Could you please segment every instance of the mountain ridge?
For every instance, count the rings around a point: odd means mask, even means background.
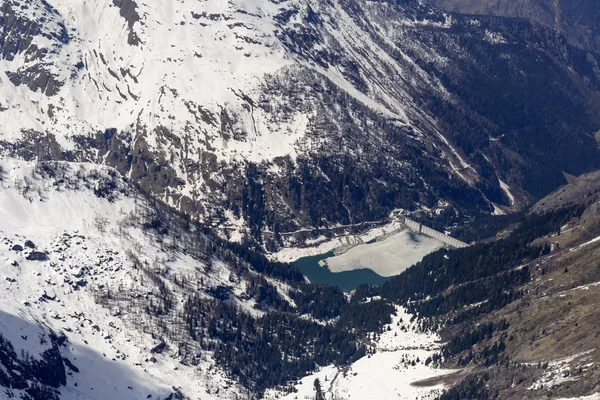
[[[286,232],[309,228],[321,229],[383,218],[398,207],[440,218],[441,223],[454,224],[451,214],[472,215],[496,209],[514,210],[564,183],[563,171],[576,175],[598,167],[598,150],[589,136],[600,129],[597,113],[580,111],[598,108],[598,73],[594,72],[596,56],[571,47],[561,36],[519,20],[449,15],[417,2],[370,2],[344,0],[329,3],[252,1],[173,4],[164,10],[158,5],[99,1],[73,8],[67,0],[45,5],[33,0],[25,12],[4,1],[5,41],[1,58],[7,75],[0,90],[11,106],[2,105],[3,149],[26,159],[90,161],[110,165],[165,203],[191,215],[207,225],[229,229],[243,224],[242,233],[275,248],[283,246],[279,240],[263,237],[263,232]],[[521,96],[523,86],[556,100],[548,102]],[[560,83],[556,90],[545,86],[542,74]],[[558,158],[547,157],[548,148],[559,144]]]

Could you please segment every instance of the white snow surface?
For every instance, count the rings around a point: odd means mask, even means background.
[[[270,400],[277,399],[291,400],[296,399],[313,399],[315,394],[314,385],[315,379],[319,379],[327,400],[353,400],[376,399],[381,400],[396,399],[400,400],[433,399],[445,388],[441,383],[431,386],[414,386],[413,383],[426,379],[445,375],[456,371],[437,369],[425,365],[425,361],[438,348],[440,339],[437,335],[419,332],[415,324],[410,322],[412,315],[407,313],[404,308],[398,306],[388,330],[374,341],[375,354],[361,358],[346,369],[341,369],[334,366],[324,366],[317,373],[303,378],[296,387],[297,393],[286,394],[272,390],[267,392],[265,398]]]
[[[245,392],[218,367],[208,351],[197,366],[180,363],[182,348],[166,339],[167,350],[155,355],[149,351],[161,342],[150,325],[144,325],[145,312],[120,304],[104,306],[100,300],[104,288],[124,290],[128,298],[135,299],[138,293],[149,295],[152,289],[142,271],[132,260],[132,254],[138,257],[141,265],[160,268],[164,277],[179,273],[193,278],[205,265],[190,256],[167,249],[168,235],[160,244],[155,236],[145,234],[136,218],[150,205],[128,188],[110,168],[89,164],[53,163],[63,168],[62,178],[48,178],[36,163],[5,158],[0,160],[3,172],[0,186],[0,273],[5,279],[0,282],[0,333],[14,344],[17,353],[23,350],[35,358],[49,347],[41,339],[49,335],[50,330],[66,334],[68,341],[62,352],[80,371],[68,373],[66,386],[60,388],[61,400],[106,399],[125,400],[166,398],[175,387],[191,399],[233,399]],[[326,365],[316,373],[303,379],[298,387],[299,395],[310,393],[315,377],[319,378],[338,399],[399,399],[430,398],[443,387],[414,387],[412,382],[449,373],[423,365],[425,361],[439,346],[439,336],[420,332],[404,309],[399,307],[388,329],[376,339],[371,337],[376,354],[359,359],[344,372]],[[204,273],[205,285],[230,285],[228,266],[215,259],[210,276]],[[259,315],[250,302],[238,300],[246,285],[243,281],[232,288],[238,307]],[[47,253],[47,262],[27,259],[34,250],[24,244],[28,239],[34,243],[36,251]],[[96,195],[110,179],[117,180],[113,196],[103,197]],[[179,307],[185,293],[170,280],[164,279],[176,297],[175,304]],[[283,283],[270,280],[285,297],[288,289]],[[265,398],[281,398],[283,393],[270,389]],[[381,234],[381,229],[368,235]]]
[[[501,188],[505,193],[509,199],[511,206],[515,204],[515,199],[513,194],[512,194],[510,186],[508,185],[503,181],[499,179],[499,183]]]
[[[0,78],[0,98],[7,109],[0,114],[0,138],[10,141],[20,139],[23,131],[52,132],[63,147],[68,150],[75,144],[68,139],[73,135],[91,135],[109,128],[132,133],[134,141],[142,137],[155,149],[165,150],[165,143],[161,143],[151,133],[163,126],[179,136],[184,132],[190,133],[189,151],[212,149],[219,158],[259,161],[286,155],[294,156],[310,122],[311,112],[289,109],[283,122],[256,105],[267,79],[292,67],[312,70],[327,78],[365,105],[403,123],[411,120],[405,109],[413,104],[405,88],[380,85],[369,89],[368,93],[361,92],[335,68],[325,68],[292,57],[276,35],[279,30],[274,17],[286,10],[299,10],[303,13],[310,7],[324,13],[330,21],[327,28],[331,43],[350,52],[349,56],[361,63],[366,62],[376,70],[380,65],[390,68],[399,76],[409,75],[385,51],[374,43],[335,2],[326,6],[317,1],[292,0],[284,3],[256,0],[214,0],[161,2],[156,0],[133,3],[139,20],[130,25],[111,0],[92,0],[81,2],[70,0],[52,0],[47,3],[56,11],[45,18],[44,29],[59,34],[61,22],[71,35],[68,43],[60,45],[39,34],[33,41],[38,47],[57,50],[46,56],[51,72],[65,83],[56,95],[47,96],[39,90],[35,93],[25,85],[16,86],[4,76]],[[11,73],[33,63],[25,53],[16,53],[14,60],[0,60],[0,69]],[[225,111],[234,121],[234,130],[245,137],[241,139],[222,136],[219,118]],[[46,12],[36,0],[19,12],[34,21]],[[218,119],[212,122],[200,116],[207,111]],[[421,80],[431,79],[413,63]],[[136,46],[128,42],[128,38],[133,34],[140,40]],[[368,52],[367,57],[354,51],[354,47]],[[80,62],[84,63],[81,69],[73,67]]]
[[[392,217],[392,221],[382,226],[371,229],[361,234],[345,235],[341,235],[334,238],[329,238],[322,236],[316,239],[306,241],[307,247],[294,247],[295,243],[287,243],[287,246],[276,252],[268,254],[268,257],[276,261],[285,262],[293,262],[303,257],[312,256],[326,253],[335,249],[349,249],[377,238],[392,234],[405,227],[401,222]]]
[[[497,204],[493,203],[492,202],[493,209],[494,207],[493,215],[499,216],[502,215],[506,215],[506,212],[501,209]]]
[[[167,350],[155,355],[149,351],[161,342],[140,319],[144,314],[124,305],[103,305],[98,296],[105,287],[125,289],[128,297],[152,291],[143,273],[132,261],[132,253],[138,256],[141,264],[160,268],[165,277],[177,273],[192,277],[204,267],[201,262],[187,255],[165,250],[169,237],[163,238],[163,243],[144,233],[135,217],[149,204],[129,190],[125,183],[117,183],[113,197],[99,197],[95,190],[102,190],[102,182],[115,174],[111,169],[90,164],[54,163],[63,166],[63,179],[44,178],[38,164],[4,158],[0,160],[3,172],[0,186],[0,273],[5,279],[0,282],[0,333],[14,344],[17,355],[22,349],[35,358],[49,347],[42,339],[52,331],[65,333],[69,341],[61,351],[80,371],[68,371],[66,386],[60,388],[61,400],[106,399],[124,400],[165,398],[176,388],[191,399],[232,399],[244,394],[243,389],[215,364],[210,353],[206,353],[197,366],[180,363],[180,347],[166,339]],[[314,380],[318,377],[337,399],[431,399],[443,386],[419,387],[410,385],[416,381],[449,373],[424,365],[425,361],[439,346],[439,337],[435,334],[420,332],[404,309],[398,307],[393,321],[378,338],[371,337],[374,355],[363,357],[341,372],[335,366],[325,366],[316,373],[301,380],[298,394],[285,397],[283,392],[269,389],[264,398],[300,398],[311,393]],[[230,284],[228,266],[215,259],[212,274],[204,276],[206,285]],[[35,250],[48,254],[48,261],[28,260],[32,250],[24,244],[28,239],[34,243]],[[180,304],[184,294],[172,281],[164,279],[176,297],[175,304]],[[251,303],[237,300],[239,307],[255,313]],[[289,290],[283,284],[270,280],[283,295]],[[244,292],[244,281],[232,288],[235,295]],[[15,245],[22,246],[24,250],[12,249]]]
[[[595,351],[594,349],[549,362],[544,374],[531,385],[527,388],[530,390],[537,390],[548,389],[566,382],[572,381],[576,381],[581,377],[575,372],[580,368],[585,371],[590,368],[593,364],[587,363],[589,360],[589,354]]]
[[[3,77],[0,81],[0,96],[11,108],[2,114],[2,137],[9,140],[20,137],[21,131],[31,129],[44,133],[51,125],[57,128],[59,142],[66,148],[72,148],[68,138],[72,134],[89,134],[111,128],[142,133],[135,125],[141,125],[149,133],[161,125],[178,133],[192,128],[197,135],[204,136],[208,127],[197,118],[198,105],[218,115],[221,108],[238,112],[243,127],[254,135],[247,141],[236,141],[213,137],[212,144],[220,148],[219,155],[229,158],[236,155],[260,160],[291,153],[295,140],[303,135],[306,121],[303,117],[293,118],[290,124],[271,125],[258,108],[254,114],[245,111],[246,101],[239,96],[255,96],[265,75],[274,73],[291,63],[273,34],[275,28],[270,17],[279,10],[275,3],[260,1],[223,2],[218,0],[162,2],[158,1],[138,2],[136,10],[141,19],[132,28],[142,42],[136,46],[128,43],[128,23],[111,0],[76,2],[69,0],[54,0],[50,2],[75,37],[54,56],[59,77],[68,77],[73,74],[72,66],[81,60],[86,66],[54,96],[48,97],[40,92],[33,92],[24,85],[16,86]],[[27,61],[20,53],[14,61],[1,61],[2,70],[14,71]],[[159,146],[149,137],[150,145]]]
[[[431,20],[411,17],[401,5],[359,0],[355,2],[307,0],[201,0],[165,2],[157,0],[23,0],[24,7],[13,6],[26,26],[41,27],[28,50],[49,51],[39,58],[22,49],[0,61],[0,128],[0,141],[18,153],[22,147],[31,147],[38,136],[55,139],[61,151],[71,151],[78,159],[117,166],[127,176],[126,167],[136,171],[143,162],[126,163],[125,149],[111,147],[116,141],[133,154],[145,153],[168,170],[177,184],[168,183],[168,193],[157,193],[166,204],[187,212],[194,206],[195,217],[208,224],[222,224],[230,240],[241,241],[247,227],[223,216],[225,172],[245,173],[245,162],[262,163],[279,179],[278,163],[284,157],[292,162],[335,150],[347,135],[345,126],[358,128],[366,141],[380,146],[389,140],[378,122],[389,121],[412,140],[431,143],[440,162],[470,183],[475,172],[459,149],[440,134],[437,123],[415,100],[422,91],[449,95],[438,77],[420,67],[423,61],[444,65],[448,62],[429,45],[412,39],[408,32],[421,25],[448,30],[454,23],[450,16],[435,12]],[[31,89],[27,84],[48,74],[60,82],[54,95]],[[15,84],[9,77],[40,66],[42,71]],[[51,39],[64,33],[65,41]],[[28,39],[30,31],[16,33]],[[318,15],[319,23],[310,20],[313,14]],[[0,0],[5,5],[19,2]]]
[[[591,244],[593,244],[600,241],[600,236],[597,237],[579,245],[568,250],[571,251],[576,251]]]
[[[423,259],[423,257],[445,246],[442,242],[424,235],[416,234],[407,229],[390,236],[383,240],[372,243],[355,246],[344,253],[321,261],[322,265],[328,267],[331,272],[341,272],[364,268],[370,269],[380,275],[387,277],[397,275]]]
[[[169,257],[154,238],[143,234],[131,213],[148,205],[125,191],[112,201],[95,195],[93,190],[110,169],[86,164],[65,165],[73,181],[54,186],[51,180],[42,179],[35,173],[35,164],[3,158],[0,163],[4,170],[0,184],[0,288],[0,333],[14,344],[17,355],[22,348],[35,358],[47,348],[48,344],[40,344],[40,338],[47,336],[50,330],[64,332],[68,338],[67,349],[62,352],[81,372],[68,374],[66,387],[61,388],[61,399],[121,400],[166,398],[177,387],[191,399],[224,399],[233,397],[241,391],[211,360],[209,355],[197,366],[180,364],[176,344],[168,342],[169,350],[159,354],[151,354],[150,350],[161,342],[132,322],[141,315],[132,310],[101,306],[94,295],[102,287],[119,287],[129,291],[132,297],[141,290],[146,290],[143,273],[134,266],[127,252],[134,252],[142,263],[159,264],[167,271],[191,274],[203,265],[191,257],[180,254]],[[207,284],[227,282],[228,271],[215,262],[215,273],[206,277]],[[38,251],[47,253],[49,260],[44,262],[28,260],[27,256],[33,250],[23,245],[30,239]],[[24,251],[12,251],[14,245],[24,246]],[[86,279],[86,285],[75,285],[79,279]],[[71,184],[81,185],[75,190]]]
[[[165,155],[180,178],[189,183],[181,192],[191,191],[193,184],[183,158],[199,161],[206,152],[225,162],[271,161],[280,156],[296,157],[316,149],[325,139],[307,135],[318,119],[316,112],[324,107],[334,109],[341,104],[325,104],[322,96],[305,88],[328,81],[355,100],[399,125],[413,127],[416,138],[426,136],[423,125],[435,125],[435,121],[425,115],[413,98],[414,90],[421,87],[445,93],[445,89],[437,77],[427,73],[398,45],[404,32],[417,24],[450,28],[454,21],[447,15],[443,21],[414,21],[401,12],[401,8],[368,1],[356,2],[364,12],[351,15],[346,4],[340,1],[296,0],[276,1],[254,0],[137,1],[85,0],[27,0],[27,7],[14,7],[19,15],[42,26],[44,33],[34,35],[32,46],[49,51],[41,60],[22,50],[0,61],[0,70],[13,74],[40,64],[62,84],[55,95],[47,95],[40,90],[33,91],[24,83],[16,85],[3,74],[0,79],[0,139],[13,143],[22,140],[29,131],[53,135],[65,151],[77,147],[74,136],[92,137],[111,128],[130,136],[131,144],[144,142],[150,151]],[[281,20],[289,18],[286,26],[300,35],[313,28],[306,20],[315,11],[322,17],[317,43],[307,43],[303,53],[298,55],[288,48]],[[359,66],[358,77],[368,83],[365,88],[353,81],[352,74],[342,65],[314,62],[320,52],[348,60],[347,64]],[[460,165],[454,170],[459,176],[471,168],[445,138],[436,131],[430,139],[447,148]],[[423,44],[416,51],[430,61],[444,64],[445,60]],[[64,43],[49,38],[60,35],[63,25],[69,39]],[[384,26],[390,12],[394,14],[394,26]],[[279,78],[290,87],[272,87]],[[357,18],[373,27],[373,32],[357,22]],[[118,3],[131,6],[126,11],[116,7]],[[129,42],[133,35],[138,43]],[[380,40],[373,40],[374,31]]]
[[[597,237],[587,242],[586,242],[579,246],[581,247],[586,246],[593,243],[600,241],[600,236],[598,237]]]

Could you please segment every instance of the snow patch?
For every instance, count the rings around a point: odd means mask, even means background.
[[[412,385],[418,381],[448,374],[456,371],[436,369],[424,363],[439,347],[441,338],[436,334],[419,332],[415,324],[410,321],[412,317],[403,307],[397,307],[396,314],[392,318],[392,322],[374,342],[375,354],[363,357],[346,368],[338,368],[334,366],[324,366],[317,372],[302,379],[296,387],[297,393],[286,394],[273,390],[266,391],[265,400],[282,399],[288,400],[299,399],[313,399],[315,394],[314,383],[318,378],[327,400],[362,400],[367,399],[394,400],[434,399],[446,387],[442,384],[426,387]]]

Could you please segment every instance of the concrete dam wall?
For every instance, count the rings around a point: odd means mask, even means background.
[[[454,238],[445,234],[430,228],[420,223],[414,221],[408,218],[405,218],[404,223],[406,226],[414,232],[426,235],[438,240],[448,245],[456,248],[460,248],[467,247],[468,244]]]

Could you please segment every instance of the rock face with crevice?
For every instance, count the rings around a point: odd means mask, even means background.
[[[15,86],[26,85],[33,93],[39,91],[48,96],[56,95],[64,82],[54,69],[53,62],[59,54],[62,47],[69,44],[70,38],[64,21],[58,11],[47,2],[34,0],[30,1],[4,1],[0,8],[0,58],[18,65],[15,69],[9,68],[5,70],[6,76]]]
[[[120,15],[127,21],[128,31],[128,39],[127,41],[129,45],[140,45],[140,40],[136,33],[134,29],[134,25],[140,20],[140,17],[136,10],[137,6],[136,2],[132,0],[113,0],[113,4],[120,9]]]

